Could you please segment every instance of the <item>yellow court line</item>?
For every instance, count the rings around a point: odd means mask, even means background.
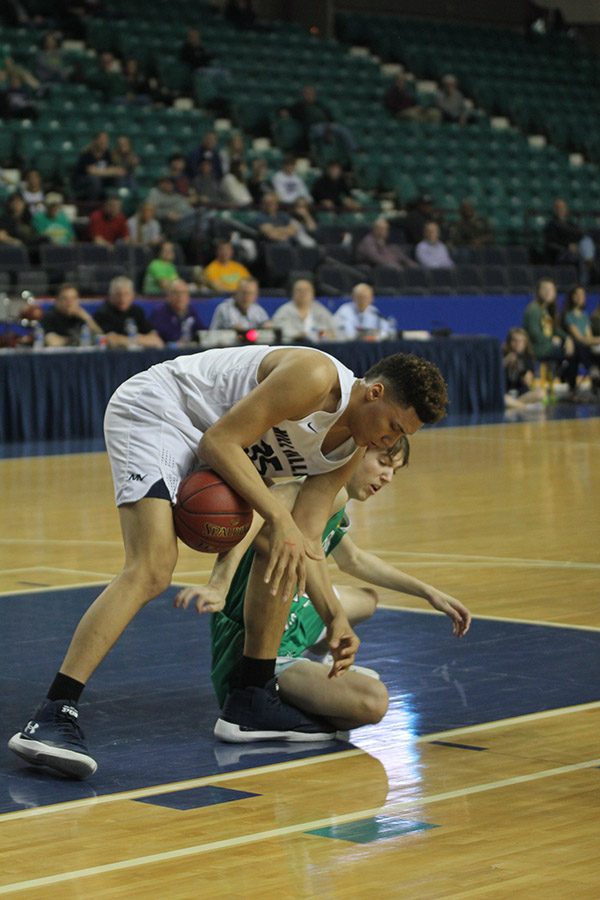
[[[244,846],[303,832],[347,823],[379,815],[391,816],[404,810],[408,807],[420,807],[449,800],[571,773],[600,765],[600,758],[555,768],[428,796],[403,798],[387,806],[360,810],[352,813],[312,820],[221,840],[123,860],[107,864],[59,873],[55,875],[0,886],[0,895],[23,890],[39,888],[75,880],[174,860],[230,848]]]
[[[600,631],[600,627],[596,626],[570,624],[545,620],[527,619],[478,614],[473,616],[473,621],[475,622],[480,619],[485,620],[530,625],[596,632]],[[404,611],[427,615],[434,615],[438,616],[443,614],[438,611],[431,608],[422,608],[388,604],[378,603],[378,608],[394,611]]]
[[[100,804],[134,800],[169,792],[175,792],[218,783],[237,780],[251,776],[268,774],[285,770],[304,767],[320,763],[333,762],[359,755],[366,755],[364,751],[358,748],[354,748],[341,751],[261,766],[225,773],[218,773],[189,780],[161,784],[122,792],[117,792],[79,800],[67,801],[50,805],[0,814],[0,825],[19,819],[35,817],[48,814],[66,812]]]

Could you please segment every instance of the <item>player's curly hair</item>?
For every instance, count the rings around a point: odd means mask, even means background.
[[[390,391],[392,401],[406,408],[413,407],[420,420],[426,424],[432,424],[441,420],[446,414],[446,407],[448,403],[447,387],[437,366],[429,361],[411,354],[398,353],[382,359],[369,369],[364,377],[367,383],[381,381]]]

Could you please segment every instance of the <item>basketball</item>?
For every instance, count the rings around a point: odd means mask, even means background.
[[[189,475],[181,482],[173,512],[176,533],[180,540],[192,549],[202,552],[213,553],[225,552],[242,540],[249,530],[253,514],[252,507],[212,470],[202,470]]]

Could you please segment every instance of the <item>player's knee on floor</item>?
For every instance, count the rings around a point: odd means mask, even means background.
[[[360,702],[360,717],[363,724],[376,724],[382,720],[386,713],[388,708],[389,699],[387,690],[381,682],[365,676],[367,682],[361,691]]]
[[[373,615],[376,611],[379,600],[379,597],[377,591],[370,587],[361,588],[366,598],[366,600],[368,615]]]

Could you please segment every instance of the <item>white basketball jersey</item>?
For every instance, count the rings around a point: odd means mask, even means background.
[[[276,349],[268,346],[250,346],[252,347],[216,349],[179,357],[151,368],[148,374],[157,380],[184,409],[194,428],[203,433],[237,402],[258,385],[257,376],[260,364],[267,354]],[[319,474],[338,468],[348,461],[356,449],[356,443],[351,439],[325,456],[320,448],[327,433],[346,409],[355,377],[349,369],[330,355],[324,353],[337,369],[341,392],[340,402],[334,412],[318,411],[298,421],[285,420],[264,434],[251,446],[244,449],[261,476],[275,477]],[[306,348],[293,347],[297,351],[315,352]]]

